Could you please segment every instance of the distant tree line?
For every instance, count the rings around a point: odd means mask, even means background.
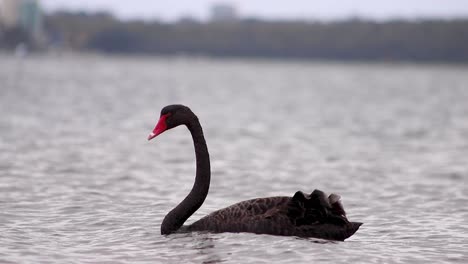
[[[14,28],[10,28],[6,29],[0,28],[0,49],[13,49],[20,43],[32,43],[32,40],[30,35],[23,29],[19,27],[12,27]]]
[[[367,60],[401,60],[434,61],[468,62],[468,19],[456,20],[393,21],[383,22],[366,21],[354,19],[345,21],[324,23],[299,21],[265,21],[250,19],[224,23],[220,22],[210,22],[202,23],[191,20],[185,20],[171,24],[159,22],[131,21],[120,21],[105,13],[94,14],[60,12],[46,16],[46,26],[52,38],[71,48],[81,50],[90,50],[113,53],[191,54],[196,55],[276,57],[311,59]]]

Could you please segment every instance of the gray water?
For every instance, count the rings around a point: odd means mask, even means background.
[[[0,263],[300,263],[321,262],[416,263],[467,262],[468,255],[468,67],[439,65],[291,62],[252,60],[228,60],[201,58],[113,57],[90,55],[30,56],[21,60],[4,54],[0,60]],[[164,215],[188,193],[193,182],[195,164],[191,138],[186,128],[178,127],[148,143],[147,136],[156,123],[161,107],[174,103],[185,103],[198,115],[204,128],[212,161],[212,186],[204,205],[189,219],[187,224],[215,210],[246,199],[279,195],[291,195],[298,190],[310,193],[315,188],[340,194],[350,220],[365,223],[356,234],[344,242],[249,234],[230,234],[190,233],[161,236],[159,229]]]

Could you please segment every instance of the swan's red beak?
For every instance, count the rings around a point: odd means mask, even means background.
[[[161,116],[158,122],[152,132],[148,137],[148,140],[150,140],[162,133],[167,129],[166,120],[169,115],[170,114],[164,114],[166,115],[161,115]]]

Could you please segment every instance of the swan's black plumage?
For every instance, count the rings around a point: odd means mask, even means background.
[[[342,206],[338,195],[332,194],[327,197],[321,190],[315,190],[309,195],[298,191],[291,197],[284,196],[260,198],[244,201],[214,212],[204,217],[184,229],[191,231],[231,232],[246,232],[264,234],[320,238],[334,240],[344,240],[354,234],[362,223],[349,222]],[[183,224],[203,203],[208,193],[211,175],[209,155],[202,129],[197,117],[188,107],[181,105],[169,105],[162,109],[160,119],[153,132],[148,139],[152,139],[163,132],[179,125],[186,125],[191,133],[195,148],[196,164],[196,174],[194,186],[185,199],[166,215],[161,226],[161,234],[169,234],[175,232],[181,228]]]

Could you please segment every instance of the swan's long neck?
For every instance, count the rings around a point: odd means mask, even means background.
[[[161,226],[161,234],[169,234],[178,230],[183,224],[203,203],[208,193],[210,184],[210,177],[211,173],[210,168],[210,162],[208,150],[201,126],[196,115],[187,126],[192,136],[194,144],[196,159],[196,175],[195,182],[190,192],[184,200],[166,215]]]

